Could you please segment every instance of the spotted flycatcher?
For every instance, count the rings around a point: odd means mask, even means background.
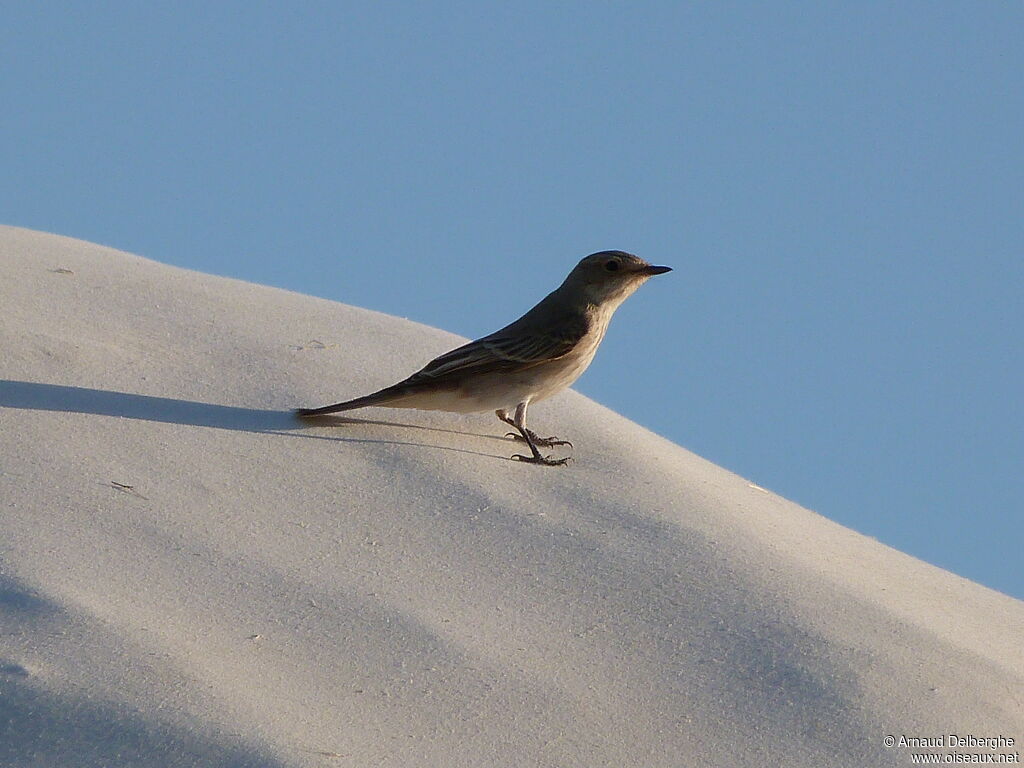
[[[621,251],[602,251],[583,258],[558,288],[516,321],[491,334],[446,353],[402,381],[371,394],[321,408],[297,410],[298,415],[305,418],[370,406],[463,412],[494,410],[499,418],[519,431],[508,435],[526,443],[532,455],[514,454],[511,459],[545,465],[564,465],[569,459],[543,456],[537,448],[572,444],[556,438],[542,438],[526,427],[526,415],[529,404],[545,399],[570,386],[591,363],[613,314],[620,304],[651,276],[671,271],[670,267],[650,265],[642,259]]]

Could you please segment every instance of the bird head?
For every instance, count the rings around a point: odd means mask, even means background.
[[[567,277],[562,287],[569,290],[581,292],[589,302],[599,306],[607,305],[611,308],[616,307],[652,276],[671,271],[670,267],[652,265],[636,256],[622,251],[611,250],[594,253],[582,259]]]

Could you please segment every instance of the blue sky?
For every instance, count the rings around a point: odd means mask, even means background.
[[[1017,597],[1024,596],[1022,499],[1024,495],[1024,307],[1024,45],[1024,5],[929,2],[680,3],[22,3],[6,9],[0,32],[0,125],[5,171],[0,178],[0,221],[116,246],[160,261],[311,293],[478,337],[507,323],[556,286],[581,255],[615,247],[676,267],[625,304],[578,390],[704,456],[865,534]]]

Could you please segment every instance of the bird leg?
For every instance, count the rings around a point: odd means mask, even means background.
[[[504,422],[516,428],[520,434],[508,433],[515,439],[526,442],[532,453],[530,457],[520,454],[516,454],[510,457],[514,460],[551,466],[565,465],[570,458],[553,459],[549,456],[542,456],[538,449],[538,445],[546,447],[556,445],[572,444],[567,441],[561,441],[554,438],[540,438],[525,426],[526,403],[522,403],[517,407],[514,418],[510,418],[506,412],[502,410],[495,411],[498,418]]]

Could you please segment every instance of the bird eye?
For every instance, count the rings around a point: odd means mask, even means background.
[[[611,272],[617,272],[620,268],[620,263],[616,260],[609,260],[604,264],[605,270]]]

